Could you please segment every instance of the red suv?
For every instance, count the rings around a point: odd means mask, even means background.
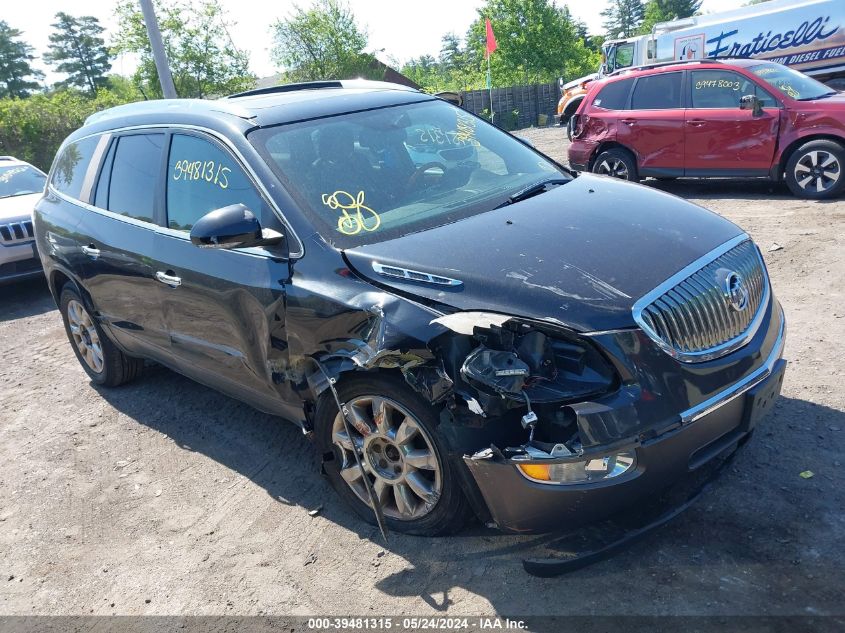
[[[756,60],[734,59],[667,63],[625,71],[594,83],[571,123],[572,139],[568,157],[572,168],[636,181],[645,177],[665,178],[686,177],[763,177],[777,181],[784,179],[795,195],[817,199],[834,197],[845,189],[845,96],[799,72],[779,64]]]

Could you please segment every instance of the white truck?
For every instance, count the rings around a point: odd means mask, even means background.
[[[727,57],[760,58],[784,64],[812,76],[836,89],[845,89],[845,0],[771,0],[762,3],[715,14],[697,16],[656,24],[650,34],[608,41],[603,44],[602,63],[598,73],[577,79],[561,86],[562,96],[558,106],[559,121],[564,125],[578,108],[590,81],[620,69],[676,60]]]

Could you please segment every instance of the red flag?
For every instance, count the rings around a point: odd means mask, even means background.
[[[497,48],[497,44],[490,19],[486,17],[486,55],[489,59],[489,57]]]

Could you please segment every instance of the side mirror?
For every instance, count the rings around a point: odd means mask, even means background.
[[[248,208],[242,204],[235,204],[209,212],[195,223],[190,232],[191,243],[201,248],[239,248],[277,244],[283,240],[283,235],[277,232],[266,229],[262,229],[258,220]]]
[[[763,108],[760,99],[755,95],[747,95],[740,98],[740,110],[751,110],[754,117],[763,115]]]

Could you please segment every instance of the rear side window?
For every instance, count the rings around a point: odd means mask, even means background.
[[[634,80],[632,78],[620,81],[612,82],[603,87],[592,103],[594,106],[609,110],[621,110],[626,109],[629,93]]]
[[[240,203],[247,207],[266,225],[263,209],[263,200],[248,177],[231,154],[209,141],[195,136],[176,134],[172,138],[168,163],[167,198],[168,227],[176,230],[189,231],[197,220],[212,210]]]
[[[658,74],[638,78],[634,89],[632,99],[631,109],[638,110],[677,109],[681,107],[682,72]]]
[[[91,161],[100,140],[100,136],[92,136],[67,145],[62,151],[56,162],[52,177],[51,184],[57,191],[76,199],[80,199],[80,195],[83,188]]]
[[[155,216],[155,201],[158,189],[162,154],[165,138],[164,134],[139,134],[119,137],[115,152],[108,190],[108,210],[140,220],[153,223]]]

